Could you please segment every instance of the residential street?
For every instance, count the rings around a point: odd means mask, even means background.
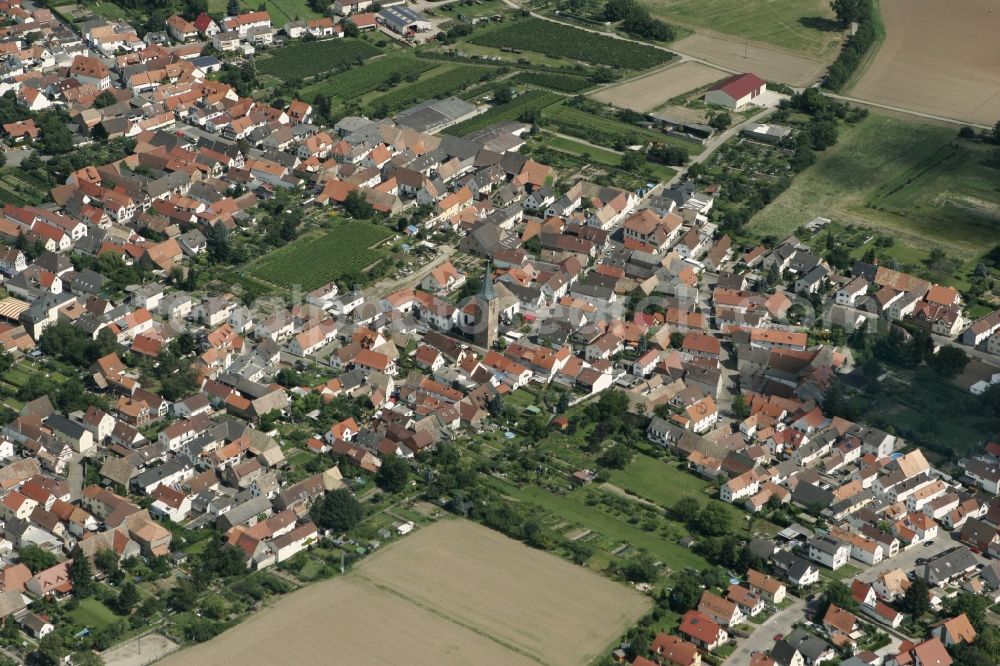
[[[877,565],[865,569],[855,577],[864,582],[873,582],[881,572],[898,568],[907,571],[917,566],[916,559],[929,559],[947,550],[962,545],[957,541],[952,539],[949,533],[942,531],[939,537],[935,538],[930,546],[917,545],[899,553],[896,557],[882,562]],[[987,562],[985,558],[976,555],[978,561]],[[852,564],[857,564],[856,560],[852,560]],[[923,571],[921,566],[917,571]]]
[[[802,619],[806,601],[796,598],[792,604],[776,613],[762,624],[756,627],[748,639],[740,639],[737,648],[724,662],[724,666],[744,666],[749,663],[750,655],[754,652],[769,650],[774,641],[774,636],[778,634],[787,634],[792,624]]]

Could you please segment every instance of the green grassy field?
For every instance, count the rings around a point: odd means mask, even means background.
[[[362,270],[385,256],[385,250],[371,247],[392,235],[392,231],[386,227],[363,221],[345,221],[320,236],[307,235],[258,259],[246,268],[246,272],[266,281],[288,288],[298,285],[304,290],[311,290],[335,280],[349,276],[358,277]]]
[[[709,498],[705,491],[709,484],[695,475],[677,468],[676,464],[669,464],[648,456],[639,454],[627,468],[613,472],[611,476],[611,482],[619,487],[632,490],[645,499],[651,500],[667,508],[680,499],[693,496],[704,502]]]
[[[1000,171],[987,165],[991,147],[957,139],[954,129],[914,124],[873,114],[855,126],[842,126],[839,144],[819,154],[818,162],[796,177],[790,188],[753,218],[748,229],[756,234],[785,236],[818,215],[840,222],[865,226],[894,236],[898,245],[928,250],[935,245],[966,261],[982,255],[1000,234]]]
[[[702,29],[764,43],[813,57],[833,56],[840,34],[833,21],[834,15],[826,0],[642,0],[654,15],[690,29]]]
[[[93,631],[99,630],[115,621],[118,617],[106,606],[101,602],[94,598],[84,598],[79,601],[79,605],[73,610],[69,612],[70,617],[78,624],[82,627],[86,627]]]

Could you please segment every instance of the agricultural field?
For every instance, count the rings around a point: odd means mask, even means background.
[[[370,112],[377,116],[389,115],[397,111],[426,100],[445,97],[455,94],[477,83],[492,77],[493,69],[471,65],[442,66],[440,73],[431,72],[429,76],[414,83],[398,87],[391,91],[373,98],[368,105]]]
[[[449,128],[446,132],[458,136],[464,136],[498,122],[516,120],[522,117],[533,116],[550,106],[559,103],[562,97],[554,93],[536,89],[531,89],[520,94],[507,104],[498,105],[481,114]]]
[[[835,16],[826,0],[759,0],[751,3],[746,0],[642,0],[652,14],[667,21],[695,31],[705,31],[765,44],[813,58],[832,61],[836,54],[840,39],[840,32],[834,20]]]
[[[412,663],[463,666],[472,663],[525,666],[542,663],[555,666],[587,664],[605,650],[606,646],[649,609],[650,600],[624,586],[468,521],[447,520],[422,528],[365,560],[346,576],[314,584],[283,597],[271,607],[211,641],[173,655],[161,662],[164,666],[259,665],[278,663],[323,663],[334,652],[343,663]],[[392,640],[385,640],[386,627],[392,627]]]
[[[699,143],[670,136],[658,131],[633,125],[611,118],[607,118],[562,104],[547,108],[543,113],[543,126],[559,132],[580,138],[596,144],[611,147],[618,145],[634,145],[660,142],[685,148],[691,156],[704,151],[704,146]]]
[[[383,57],[371,59],[362,66],[353,68],[302,88],[299,92],[304,99],[312,101],[317,95],[324,94],[338,101],[349,101],[385,86],[389,86],[437,67],[435,63],[416,59],[400,54],[393,54]]]
[[[473,43],[498,48],[510,48],[540,53],[548,56],[578,60],[595,64],[639,70],[648,69],[672,60],[673,55],[664,50],[599,35],[561,24],[534,18],[527,18],[505,24],[501,27],[484,32],[470,39]]]
[[[884,0],[879,4],[887,36],[884,43],[851,91],[852,96],[882,104],[990,126],[1000,118],[1000,69],[996,65],[1000,57],[1000,40],[997,36],[999,15],[994,10],[997,4],[991,0],[971,0],[948,4],[946,13],[941,11],[942,5],[931,0]]]
[[[379,49],[364,41],[357,39],[344,38],[321,41],[310,41],[294,42],[284,47],[269,52],[269,57],[256,59],[257,70],[262,74],[267,74],[286,81],[306,78],[336,69],[344,65],[369,58],[379,53]]]
[[[16,206],[36,205],[46,200],[48,189],[45,185],[32,176],[17,169],[6,169],[0,172],[0,204],[8,204]]]
[[[766,80],[802,87],[812,85],[825,74],[829,61],[833,61],[833,54],[829,59],[822,60],[759,43],[752,43],[740,38],[711,34],[695,33],[675,43],[676,50],[684,54],[708,60],[717,66],[740,72],[751,71]]]
[[[856,224],[894,236],[897,246],[925,249],[937,246],[956,257],[972,261],[990,248],[984,240],[1000,236],[1000,193],[996,184],[1000,179],[1000,170],[988,165],[992,147],[958,139],[954,129],[909,123],[873,114],[859,124],[842,126],[839,144],[818,154],[818,162],[797,176],[786,191],[751,220],[748,230],[757,234],[784,236],[819,215],[844,224]]]
[[[335,280],[360,275],[361,271],[385,256],[385,251],[373,247],[390,236],[392,232],[386,227],[363,221],[344,221],[319,236],[307,235],[262,257],[245,268],[246,272],[257,278],[288,288],[299,286],[304,290],[311,290]]]
[[[640,112],[652,111],[678,96],[724,78],[727,73],[706,65],[691,60],[605,88],[591,95],[593,99],[606,103]]]
[[[509,79],[515,83],[535,85],[566,93],[579,93],[595,85],[585,77],[538,71],[524,71]]]

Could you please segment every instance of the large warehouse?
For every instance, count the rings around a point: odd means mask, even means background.
[[[405,35],[418,32],[425,32],[431,30],[432,24],[418,13],[406,7],[399,6],[395,7],[385,7],[378,14],[379,22],[398,34]]]

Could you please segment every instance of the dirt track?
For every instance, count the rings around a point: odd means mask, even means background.
[[[881,9],[887,33],[885,42],[850,94],[857,98],[970,122],[991,125],[1000,117],[1000,9],[995,0],[950,0],[944,4],[937,0],[881,0]]]
[[[674,97],[729,76],[727,72],[694,61],[687,61],[644,76],[602,89],[591,96],[595,99],[639,112],[646,112],[656,108]]]

